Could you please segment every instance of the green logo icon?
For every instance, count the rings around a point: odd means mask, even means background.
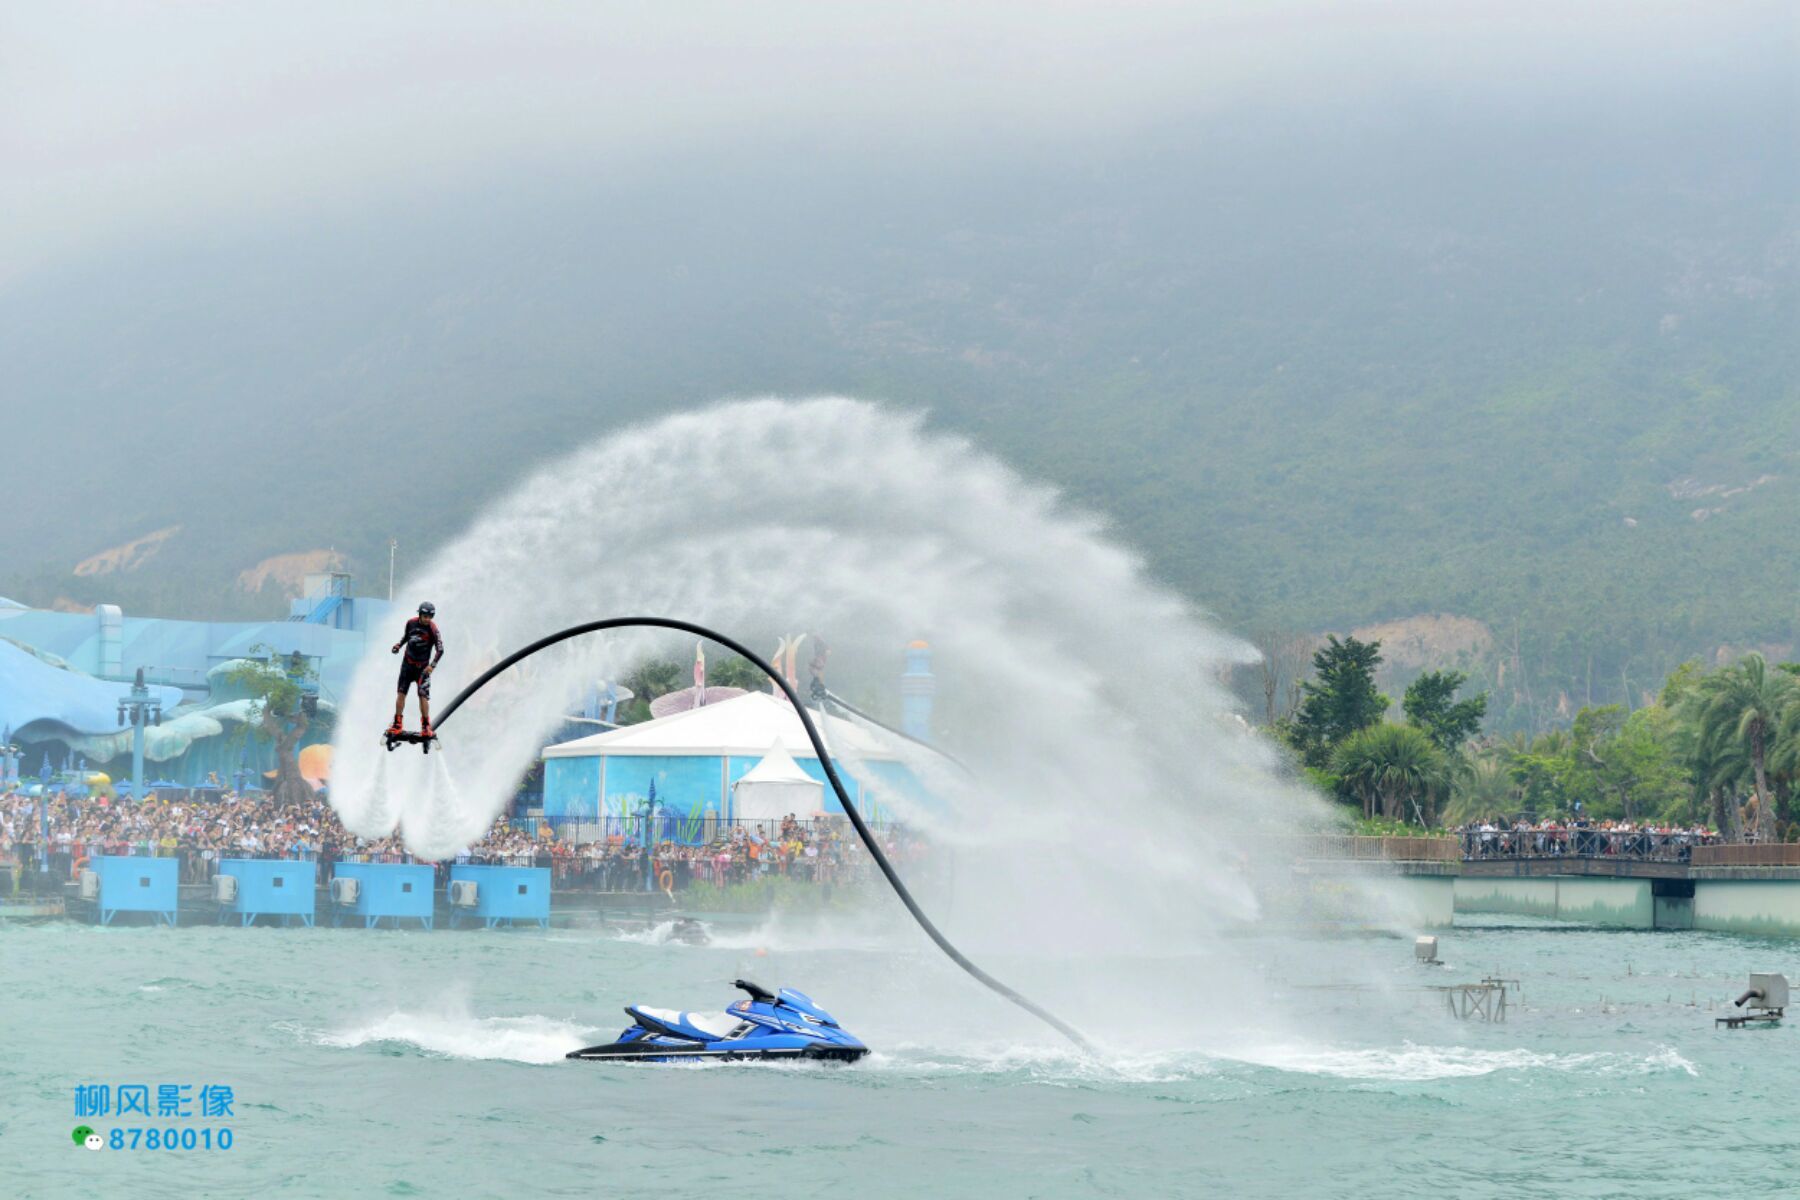
[[[75,1145],[84,1147],[90,1150],[102,1150],[105,1144],[104,1138],[90,1127],[86,1125],[79,1125],[72,1132],[72,1139]]]

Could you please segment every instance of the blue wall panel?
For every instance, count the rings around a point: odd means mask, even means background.
[[[677,816],[701,816],[710,803],[720,815],[730,815],[730,786],[755,767],[763,756],[733,756],[722,771],[720,757],[614,755],[594,756],[545,759],[544,811],[546,816],[633,818],[647,797],[653,780],[659,804]],[[840,773],[853,798],[867,814],[875,794],[903,795],[923,805],[935,803],[904,763],[883,761],[840,763]],[[843,810],[816,757],[795,757],[802,771],[826,786],[822,797],[823,811],[837,815]],[[604,810],[596,813],[595,804],[604,778]]]
[[[598,757],[550,758],[545,760],[543,813],[548,817],[598,817],[600,762]]]
[[[428,865],[340,862],[334,865],[334,877],[357,878],[361,885],[356,905],[342,906],[332,903],[334,925],[347,916],[362,918],[366,927],[373,927],[385,918],[420,920],[425,929],[431,928],[434,912],[434,869]]]
[[[618,816],[622,810],[635,811],[647,798],[654,779],[657,802],[679,815],[700,815],[708,804],[719,805],[722,789],[722,759],[716,756],[609,756],[606,761],[605,778],[608,815]]]
[[[100,890],[97,907],[101,924],[109,924],[114,914],[121,912],[152,912],[173,926],[176,922],[179,904],[179,861],[172,857],[94,856],[88,867],[98,873]]]
[[[219,865],[219,875],[236,877],[238,884],[236,899],[222,906],[221,919],[227,913],[240,914],[245,925],[260,915],[290,917],[299,915],[307,925],[312,924],[315,910],[317,867],[315,862],[284,859],[223,859]]]
[[[453,926],[466,916],[482,919],[490,929],[501,922],[529,920],[547,928],[550,911],[551,891],[551,871],[547,868],[532,868],[461,864],[451,866],[450,882],[471,881],[477,884],[477,903],[473,909],[451,908]]]

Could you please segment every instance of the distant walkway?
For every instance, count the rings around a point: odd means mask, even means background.
[[[1696,847],[1718,844],[1717,836],[1703,830],[1602,829],[1598,828],[1545,826],[1522,829],[1475,827],[1460,830],[1461,856],[1465,862],[1492,860],[1598,858],[1645,862],[1688,863]]]
[[[1800,878],[1800,843],[1725,843],[1706,830],[1642,830],[1545,827],[1528,829],[1472,828],[1436,836],[1320,835],[1278,839],[1282,848],[1298,862],[1343,865],[1386,863],[1401,875],[1459,874],[1471,878],[1581,876],[1671,880],[1702,878]]]

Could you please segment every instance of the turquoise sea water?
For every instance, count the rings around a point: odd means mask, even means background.
[[[1753,968],[1800,976],[1800,945],[1693,933],[1629,933],[1499,924],[1461,927],[1443,937],[1446,969],[1420,968],[1398,938],[1234,938],[1229,954],[1252,964],[1265,985],[1225,1030],[1179,994],[1205,995],[1216,975],[1205,956],[1063,963],[1001,959],[990,964],[1084,1025],[1106,1048],[1105,1062],[1088,1061],[1032,1030],[904,935],[865,939],[744,931],[703,949],[595,929],[494,933],[97,928],[58,924],[0,927],[0,1022],[9,1048],[0,1069],[0,1174],[9,1196],[717,1196],[736,1190],[799,1196],[1053,1196],[1634,1197],[1792,1194],[1800,1185],[1799,1028],[1715,1032],[1712,1019]],[[682,1007],[725,1004],[735,974],[808,990],[879,1052],[856,1066],[610,1066],[562,1061],[563,1050],[614,1036],[627,1001]],[[237,1109],[231,1122],[87,1118],[104,1136],[113,1126],[230,1124],[231,1151],[81,1151],[70,1140],[79,1083],[228,1083]],[[1502,1026],[1451,1021],[1424,986],[1493,972],[1521,979],[1523,994]]]

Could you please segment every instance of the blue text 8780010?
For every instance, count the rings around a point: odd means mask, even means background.
[[[114,1127],[107,1136],[107,1147],[114,1150],[183,1151],[204,1150],[231,1150],[234,1144],[233,1131],[228,1127],[212,1128],[170,1127]]]

